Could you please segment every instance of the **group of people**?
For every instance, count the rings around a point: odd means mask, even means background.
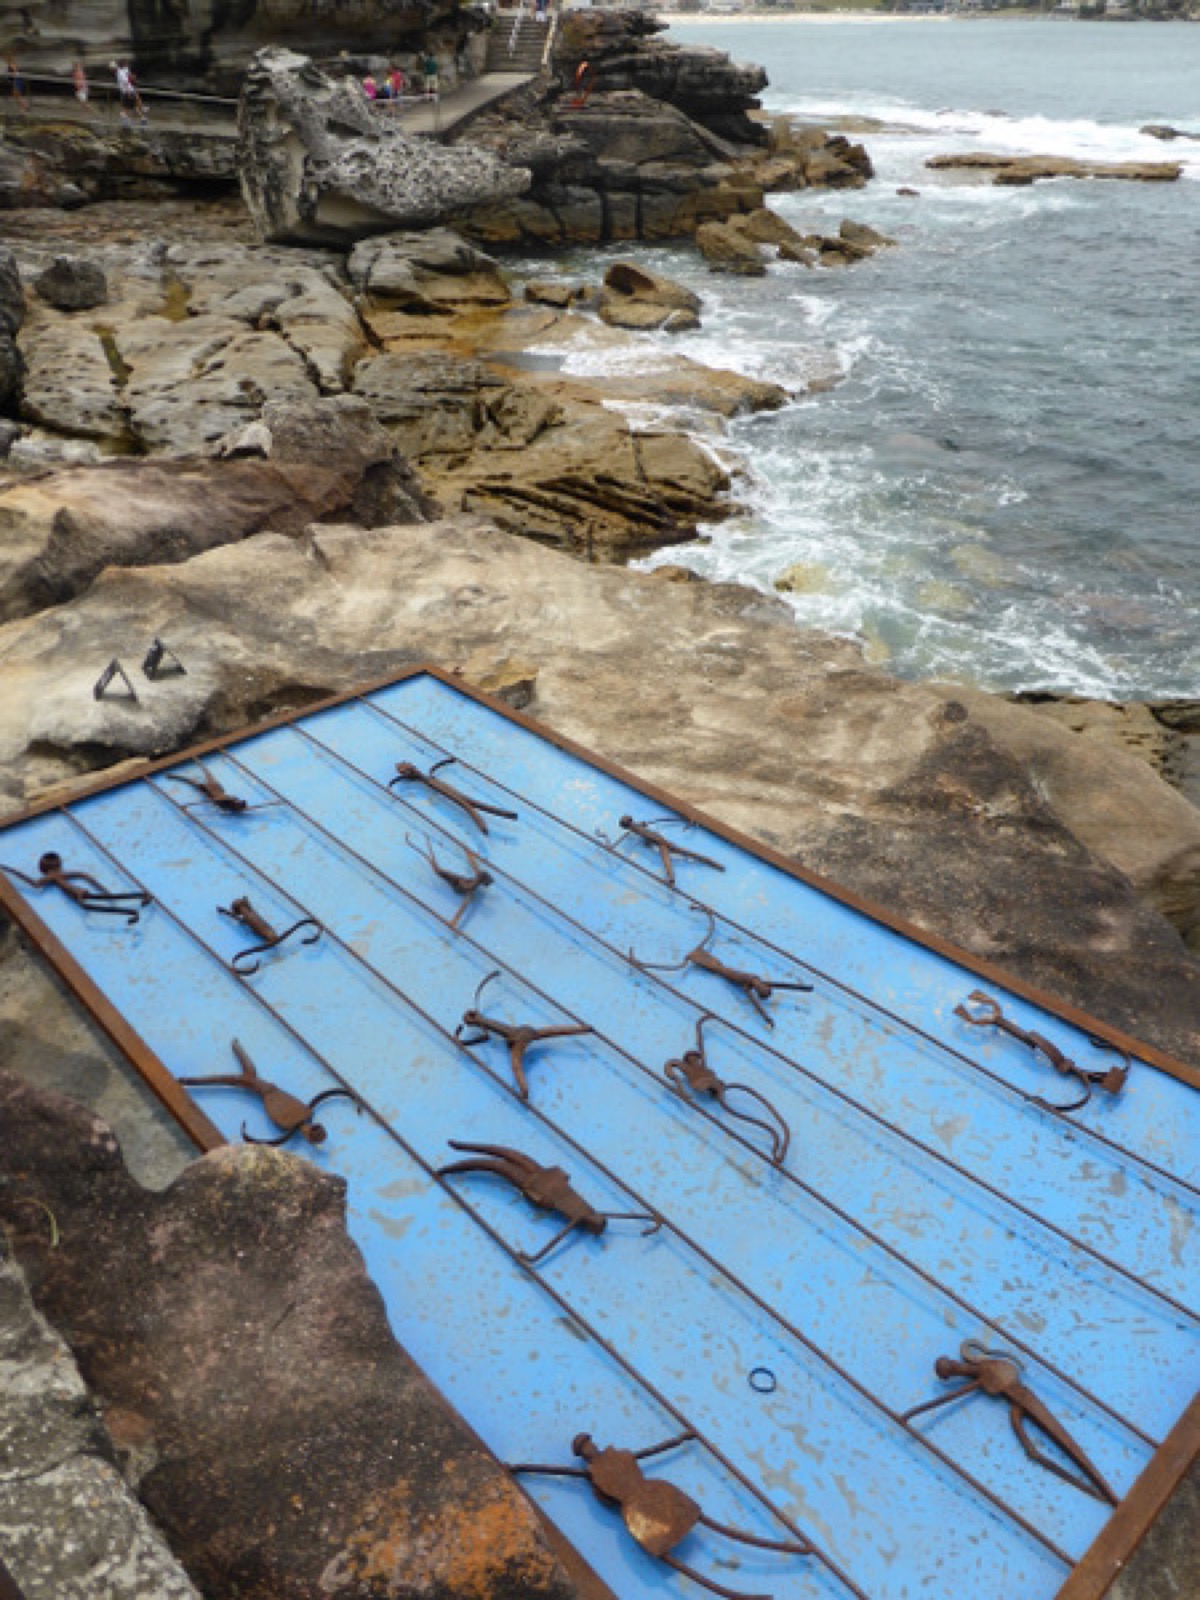
[[[109,65],[113,72],[120,105],[120,120],[128,124],[134,116],[143,127],[148,121],[146,108],[138,89],[133,72],[127,61],[113,61]],[[7,72],[10,97],[18,110],[27,114],[30,109],[25,81],[15,57],[10,55],[7,60]],[[83,61],[76,60],[73,64],[71,77],[74,97],[81,107],[87,107],[90,100],[90,86]]]
[[[393,63],[385,78],[378,80],[369,72],[362,80],[363,93],[369,101],[400,101],[414,88],[400,67]],[[439,91],[439,72],[437,60],[431,53],[422,58],[420,67],[421,91],[427,98],[436,98]]]

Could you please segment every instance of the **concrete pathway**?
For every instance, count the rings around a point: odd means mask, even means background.
[[[460,86],[437,99],[407,103],[397,111],[389,112],[383,102],[384,115],[394,115],[405,133],[445,138],[456,132],[484,111],[533,80],[537,74],[525,72],[496,72],[485,74]]]

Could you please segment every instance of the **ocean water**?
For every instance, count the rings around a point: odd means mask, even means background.
[[[710,275],[690,249],[641,250],[642,260],[694,286],[704,297],[703,329],[669,344],[705,362],[799,385],[813,371],[835,369],[841,382],[778,413],[735,422],[731,436],[753,515],[658,557],[769,587],[790,568],[797,588],[787,597],[802,624],[862,639],[869,656],[904,677],[973,682],[994,688],[1046,688],[1114,699],[1200,696],[1200,145],[1141,136],[1143,123],[1166,123],[1200,132],[1200,25],[973,19],[964,21],[839,19],[821,23],[676,23],[669,36],[768,66],[767,109],[862,129],[878,177],[861,192],[775,196],[772,205],[799,228],[831,231],[847,215],[896,237],[899,247],[844,271],[773,265],[765,281]],[[972,150],[1185,162],[1178,184],[1059,181],[1006,190],[925,169],[929,155]],[[576,368],[602,370],[604,353],[579,350]],[[568,264],[596,270],[602,255]]]

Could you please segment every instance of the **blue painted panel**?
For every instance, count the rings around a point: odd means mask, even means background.
[[[656,809],[631,788],[435,680],[420,675],[371,697],[240,742],[207,763],[227,788],[269,808],[225,816],[159,775],[9,828],[0,855],[27,872],[48,848],[113,887],[146,887],[156,899],[133,929],[74,905],[53,890],[28,891],[31,906],[179,1077],[231,1071],[236,1037],[268,1078],[306,1096],[345,1082],[364,1102],[321,1107],[330,1142],[304,1153],[348,1179],[351,1226],[387,1299],[398,1336],[502,1459],[568,1463],[575,1432],[638,1448],[695,1425],[704,1435],[646,1467],[695,1494],[715,1518],[775,1539],[789,1536],[772,1507],[816,1541],[818,1556],[775,1555],[693,1533],[678,1554],[727,1587],[782,1596],[1050,1596],[1105,1522],[1110,1509],[1025,1456],[1000,1404],[977,1397],[904,1423],[901,1413],[944,1392],[932,1364],[971,1338],[1020,1356],[1026,1382],[1123,1495],[1193,1392],[1200,1354],[1194,1149],[1150,1126],[1148,1105],[1194,1128],[1197,1095],[1141,1063],[1122,1096],[1069,1121],[1029,1104],[1050,1071],[952,1017],[974,980],[961,969],[702,829],[679,838],[727,868],[679,865],[680,893],[656,879],[657,858],[634,841],[609,849],[624,811],[644,819]],[[505,1144],[562,1169],[604,1211],[658,1213],[660,1232],[616,1220],[601,1239],[571,1236],[532,1270],[515,1253],[538,1251],[562,1225],[489,1175],[436,1179],[453,1139]],[[624,1600],[700,1591],[644,1554],[580,1483],[528,1476],[524,1483]],[[690,1046],[705,1008],[723,1020],[705,1032],[709,1061],[724,1078],[754,1087],[786,1117],[793,1139],[785,1171],[767,1161],[763,1132],[674,1094],[661,1069]],[[768,1027],[730,986],[704,972],[642,972],[625,958],[675,962],[706,930],[692,894],[719,914],[713,947],[725,961],[774,978],[810,978],[813,994],[775,993]],[[514,1023],[589,1025],[591,1034],[534,1045],[523,1103],[499,1040],[466,1046],[453,1035],[482,980],[481,1010]],[[314,916],[326,930],[316,944],[286,943],[244,979],[227,965],[253,938],[217,910],[244,894],[277,928]],[[449,752],[471,761],[442,773],[466,792],[520,812],[480,833],[457,806],[412,783],[386,791],[398,760],[428,765]],[[192,1091],[228,1138],[274,1132],[254,1096],[209,1086]],[[458,868],[477,850],[495,878],[449,931],[460,900],[431,870],[426,850]],[[1005,1012],[1079,1053],[1091,1048],[1077,1031],[1004,992]]]

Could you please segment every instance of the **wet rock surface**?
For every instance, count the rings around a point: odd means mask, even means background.
[[[1064,157],[1015,156],[978,152],[931,157],[926,162],[926,167],[933,170],[952,170],[992,174],[993,184],[1000,186],[1024,186],[1040,180],[1063,177],[1155,182],[1173,182],[1181,176],[1183,164],[1167,162],[1134,162],[1116,163],[1090,162]]]
[[[396,1344],[381,1300],[344,1228],[344,1183],[300,1159],[262,1148],[225,1147],[189,1165],[163,1193],[146,1191],[130,1178],[111,1130],[84,1108],[4,1074],[0,1079],[0,1213],[38,1305],[67,1339],[96,1398],[125,1470],[202,1592],[259,1600],[464,1600],[568,1600],[577,1592],[547,1548],[530,1505]],[[148,1575],[141,1589],[102,1591],[171,1600],[194,1591]],[[23,1203],[34,1195],[56,1217],[59,1245],[48,1248],[46,1214]],[[69,1399],[86,1417],[86,1402],[77,1378]]]

